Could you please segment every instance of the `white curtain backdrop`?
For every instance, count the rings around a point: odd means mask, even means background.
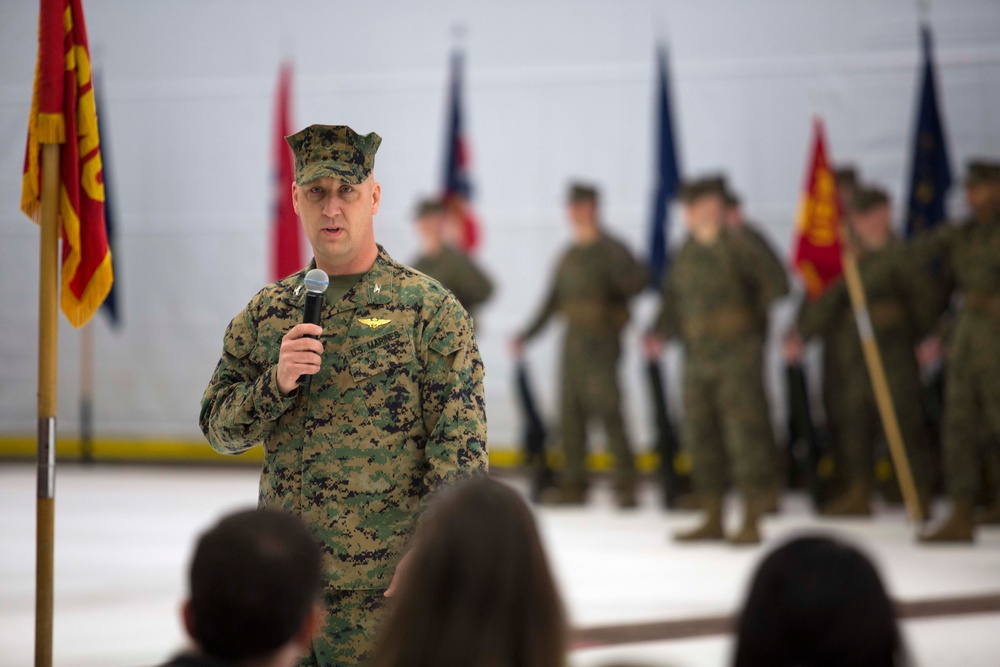
[[[442,173],[448,55],[461,31],[466,57],[465,111],[484,241],[479,257],[499,287],[481,316],[479,341],[487,369],[486,389],[492,446],[515,447],[521,435],[507,341],[539,305],[556,257],[569,239],[561,202],[569,178],[585,178],[601,185],[607,226],[645,255],[653,167],[654,45],[657,38],[669,40],[679,149],[685,174],[722,169],[786,257],[807,154],[812,113],[824,115],[833,160],[857,164],[864,178],[886,185],[898,199],[906,187],[918,78],[919,40],[917,4],[912,0],[688,0],[683,2],[564,0],[444,1],[84,0],[91,47],[104,92],[102,115],[117,223],[116,256],[123,327],[115,332],[101,316],[96,321],[97,437],[198,439],[199,400],[220,353],[223,332],[228,321],[266,281],[273,97],[280,60],[289,57],[295,64],[293,115],[296,125],[339,122],[384,136],[375,169],[383,188],[383,206],[376,220],[378,239],[403,262],[417,251],[409,215],[417,197],[437,190]],[[34,433],[36,407],[38,230],[18,210],[25,135],[36,55],[37,3],[3,1],[0,10],[0,437]],[[1000,4],[994,0],[940,0],[930,3],[944,119],[955,173],[970,155],[1000,156]],[[648,448],[649,410],[636,341],[654,306],[647,296],[636,307],[621,371],[632,434],[640,450]],[[59,432],[73,435],[78,411],[79,335],[60,318]],[[530,348],[529,359],[546,415],[555,419],[558,383],[558,326]],[[768,380],[776,422],[782,418],[784,391],[773,345]],[[778,306],[773,341],[793,305]],[[962,214],[960,188],[954,189],[952,213]]]

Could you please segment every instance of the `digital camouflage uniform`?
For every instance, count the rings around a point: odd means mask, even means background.
[[[741,232],[723,228],[714,244],[703,245],[689,238],[675,256],[664,282],[661,308],[652,332],[662,339],[679,338],[684,347],[683,398],[684,407],[683,444],[692,457],[692,474],[695,490],[709,498],[723,495],[727,485],[727,469],[731,469],[734,482],[746,495],[762,495],[775,479],[773,447],[774,439],[763,384],[763,338],[760,327],[769,305],[787,292],[787,276],[770,271],[761,250]]]
[[[621,411],[621,397],[617,374],[621,332],[629,318],[628,301],[648,284],[648,272],[619,241],[603,233],[594,243],[574,244],[560,259],[551,288],[540,311],[522,335],[524,341],[539,333],[554,315],[562,316],[567,322],[562,357],[561,417],[562,439],[566,461],[565,482],[568,487],[585,488],[587,483],[585,462],[587,425],[593,418],[602,423],[611,453],[615,456],[619,489],[630,488],[634,483],[635,472],[633,458]]]
[[[314,532],[322,547],[326,582],[327,617],[305,664],[344,665],[363,663],[383,613],[383,594],[405,549],[424,499],[436,488],[460,476],[487,471],[486,419],[483,392],[483,367],[470,318],[455,298],[435,281],[392,260],[380,246],[374,265],[333,305],[324,299],[321,316],[323,351],[321,368],[312,378],[311,385],[283,396],[277,385],[277,364],[282,337],[303,319],[305,270],[263,288],[231,322],[223,340],[223,353],[202,399],[200,425],[214,450],[236,455],[260,444],[264,450],[259,506],[280,508],[300,517]],[[296,182],[302,185],[321,176],[333,176],[349,184],[361,183],[370,173],[380,138],[374,133],[362,137],[344,126],[313,126],[287,139],[296,154]]]
[[[783,295],[789,291],[788,275],[784,265],[777,255],[762,229],[753,223],[744,222],[740,229],[747,239],[764,259],[760,269],[768,275],[767,282],[776,286],[782,286],[780,290]],[[770,302],[761,301],[767,298],[767,294],[758,292],[754,294],[755,310],[758,317],[757,329],[762,341],[762,345],[766,347],[769,330],[769,318]],[[769,451],[773,458],[770,468],[773,474],[771,485],[775,491],[779,491],[783,484],[782,474],[783,464],[777,445],[773,440],[773,430]],[[765,395],[765,401],[769,398]]]
[[[477,308],[489,299],[493,290],[492,282],[470,257],[460,250],[445,244],[439,251],[431,255],[425,254],[416,259],[412,264],[413,268],[437,280],[455,295],[458,300],[470,314],[475,315]]]
[[[912,261],[901,244],[894,241],[880,251],[867,253],[857,262],[875,335],[901,432],[917,488],[926,493],[929,489],[930,472],[926,446],[919,366],[915,354],[916,346],[934,325],[938,311],[938,293],[923,266]],[[881,433],[881,424],[846,284],[841,280],[830,287],[817,300],[803,304],[798,320],[798,330],[803,339],[821,337],[831,345],[828,360],[836,370],[839,390],[831,399],[829,417],[838,439],[841,471],[845,483],[869,493],[873,482],[875,440]]]
[[[959,226],[943,226],[913,240],[913,250],[918,256],[936,259],[944,263],[961,298],[949,348],[945,393],[943,440],[947,491],[954,499],[969,502],[979,492],[982,458],[978,451],[985,438],[994,448],[1000,439],[1000,215],[989,222],[967,221]]]

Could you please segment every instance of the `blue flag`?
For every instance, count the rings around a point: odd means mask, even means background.
[[[654,179],[654,195],[650,225],[650,240],[649,263],[654,288],[658,289],[668,262],[667,254],[670,204],[679,192],[680,172],[675,145],[669,90],[668,54],[665,47],[659,47],[657,51],[657,91],[656,98],[657,148],[656,169]]]
[[[104,194],[104,219],[109,249],[111,250],[112,272],[116,276],[107,295],[100,307],[100,311],[106,314],[109,322],[114,329],[120,326],[122,320],[118,305],[118,294],[121,281],[117,259],[118,248],[115,243],[114,226],[114,208],[111,196],[113,190],[110,184],[112,175],[110,168],[110,143],[107,131],[107,123],[102,122],[102,114],[97,114],[98,134],[101,138]],[[93,87],[97,108],[105,113],[108,108],[102,94],[102,88],[100,84],[102,73],[98,71],[93,78]]]
[[[906,222],[906,235],[910,236],[942,223],[946,218],[945,207],[947,192],[952,184],[952,176],[948,158],[947,146],[938,103],[930,29],[924,24],[921,28],[922,50],[922,64],[921,85],[915,130]]]

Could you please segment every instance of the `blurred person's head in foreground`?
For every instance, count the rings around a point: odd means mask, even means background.
[[[759,564],[738,622],[734,666],[739,667],[888,667],[908,664],[893,605],[872,562],[857,548],[833,538],[821,536],[801,536],[774,550]]]
[[[566,651],[566,623],[562,604],[530,509],[518,493],[499,481],[480,476],[458,482],[440,491],[431,502],[418,525],[405,578],[394,598],[370,665],[374,667],[562,667]]]
[[[182,609],[184,625],[195,646],[195,651],[170,664],[295,665],[308,647],[321,620],[322,567],[320,550],[308,528],[298,519],[280,510],[245,510],[226,516],[199,538],[189,570],[189,597]]]

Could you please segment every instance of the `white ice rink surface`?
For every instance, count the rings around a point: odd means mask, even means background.
[[[703,617],[731,613],[738,608],[754,565],[769,547],[801,530],[834,531],[856,542],[874,557],[894,598],[906,601],[1000,593],[1000,529],[981,530],[975,546],[917,547],[900,510],[883,510],[871,521],[818,521],[809,515],[803,498],[788,498],[783,515],[765,520],[765,545],[740,549],[723,546],[676,546],[667,539],[668,532],[694,522],[692,513],[664,513],[651,489],[638,511],[622,512],[611,507],[609,492],[599,487],[588,509],[542,509],[538,518],[575,627],[583,627]],[[62,464],[57,474],[54,663],[61,667],[155,665],[184,644],[177,616],[184,588],[184,573],[195,536],[226,511],[256,504],[257,470],[252,468],[202,468],[99,465],[91,468]],[[35,470],[31,465],[0,463],[0,666],[25,666],[33,663],[35,504]],[[1000,614],[975,614],[908,621],[903,627],[918,666],[1000,666]],[[682,666],[722,666],[728,663],[731,639],[722,636],[578,650],[572,656],[573,666],[588,667],[626,661],[634,664]]]

